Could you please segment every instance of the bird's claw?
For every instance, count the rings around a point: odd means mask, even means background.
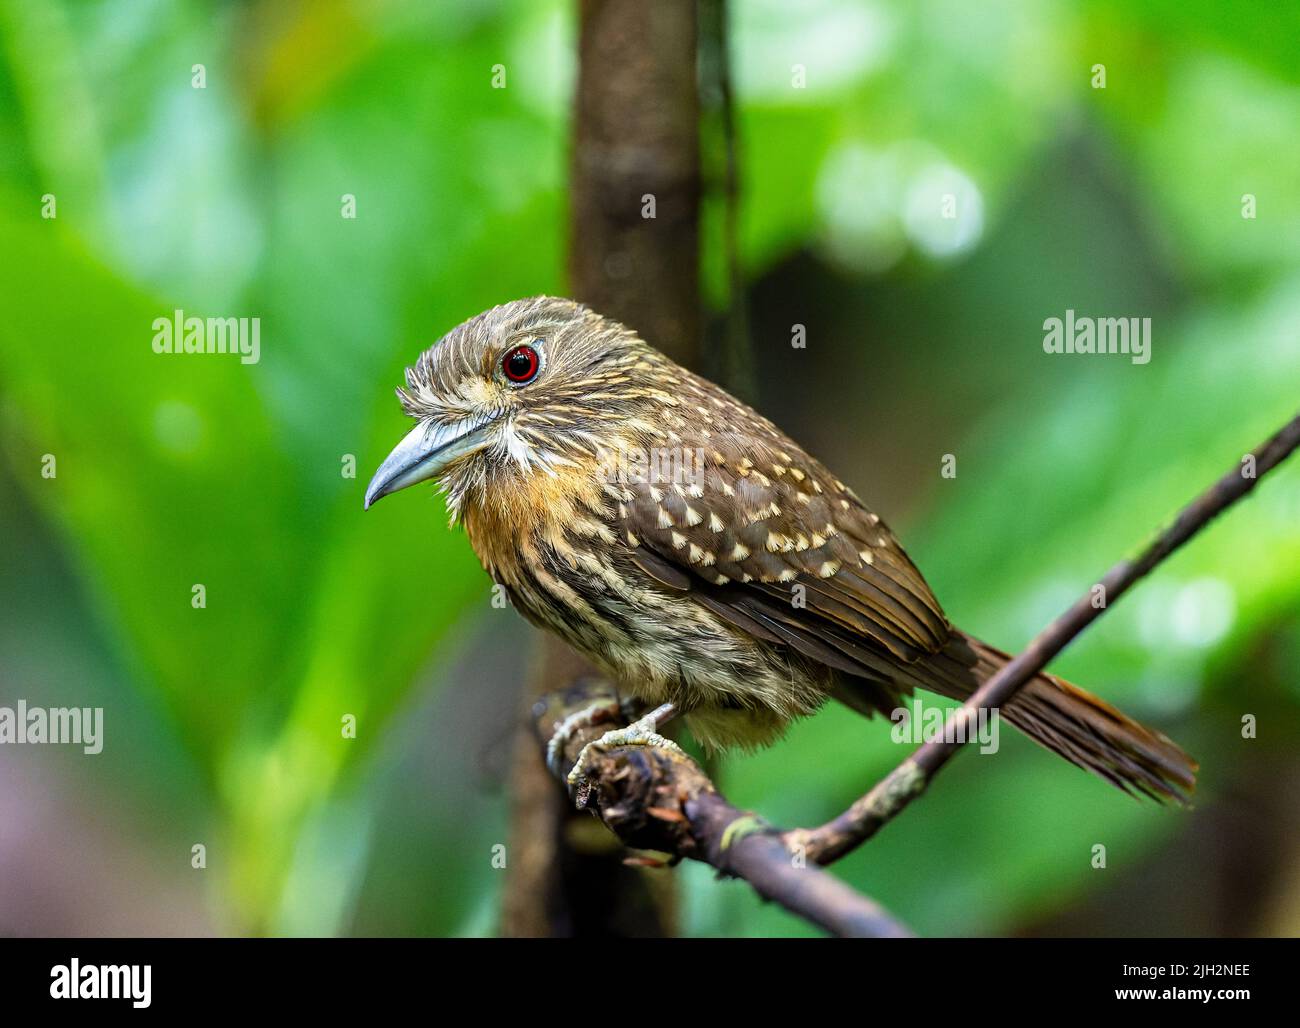
[[[613,717],[619,713],[620,707],[618,701],[606,701],[595,702],[565,718],[556,728],[547,744],[546,763],[554,774],[558,775],[565,748],[572,734],[579,729],[597,724],[599,720]]]
[[[612,730],[584,746],[567,777],[568,786],[575,789],[586,779],[586,767],[594,755],[616,747],[636,745],[665,748],[683,756],[685,752],[678,744],[657,732],[659,722],[653,711],[644,717],[622,728]]]

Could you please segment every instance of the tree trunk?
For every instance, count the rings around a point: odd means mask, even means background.
[[[684,365],[700,365],[700,303],[698,269],[700,176],[697,70],[697,10],[694,0],[581,0],[578,79],[571,169],[569,263],[572,297],[625,324]],[[623,865],[621,844],[587,813],[578,813],[543,765],[529,717],[521,716],[513,764],[510,859],[501,930],[508,936],[663,936],[675,933],[671,883],[665,875]],[[556,638],[546,636],[525,694],[524,716],[540,695],[558,690],[591,668]]]

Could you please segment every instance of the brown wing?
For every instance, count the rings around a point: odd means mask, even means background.
[[[887,679],[890,665],[912,662],[942,649],[951,629],[934,596],[889,529],[850,490],[763,421],[760,433],[711,432],[699,452],[703,468],[684,460],[673,481],[627,482],[619,512],[634,561],[649,575],[697,601],[746,632],[791,646],[808,657],[852,674]]]

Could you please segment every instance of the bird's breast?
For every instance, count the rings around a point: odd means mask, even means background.
[[[707,609],[642,571],[625,536],[617,531],[618,490],[589,489],[574,482],[570,488],[513,497],[513,502],[466,508],[464,521],[470,540],[486,570],[509,591],[514,606],[532,623],[553,632],[648,702],[674,701],[685,711],[747,710],[769,728],[769,736],[789,718],[816,708],[825,688],[794,655],[740,632]],[[720,730],[709,735],[722,741]]]

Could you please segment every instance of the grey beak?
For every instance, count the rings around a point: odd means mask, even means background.
[[[421,422],[400,441],[376,471],[366,490],[364,506],[367,510],[378,499],[417,483],[436,477],[453,461],[483,447],[486,442],[486,429],[491,421],[477,420],[446,423]]]

